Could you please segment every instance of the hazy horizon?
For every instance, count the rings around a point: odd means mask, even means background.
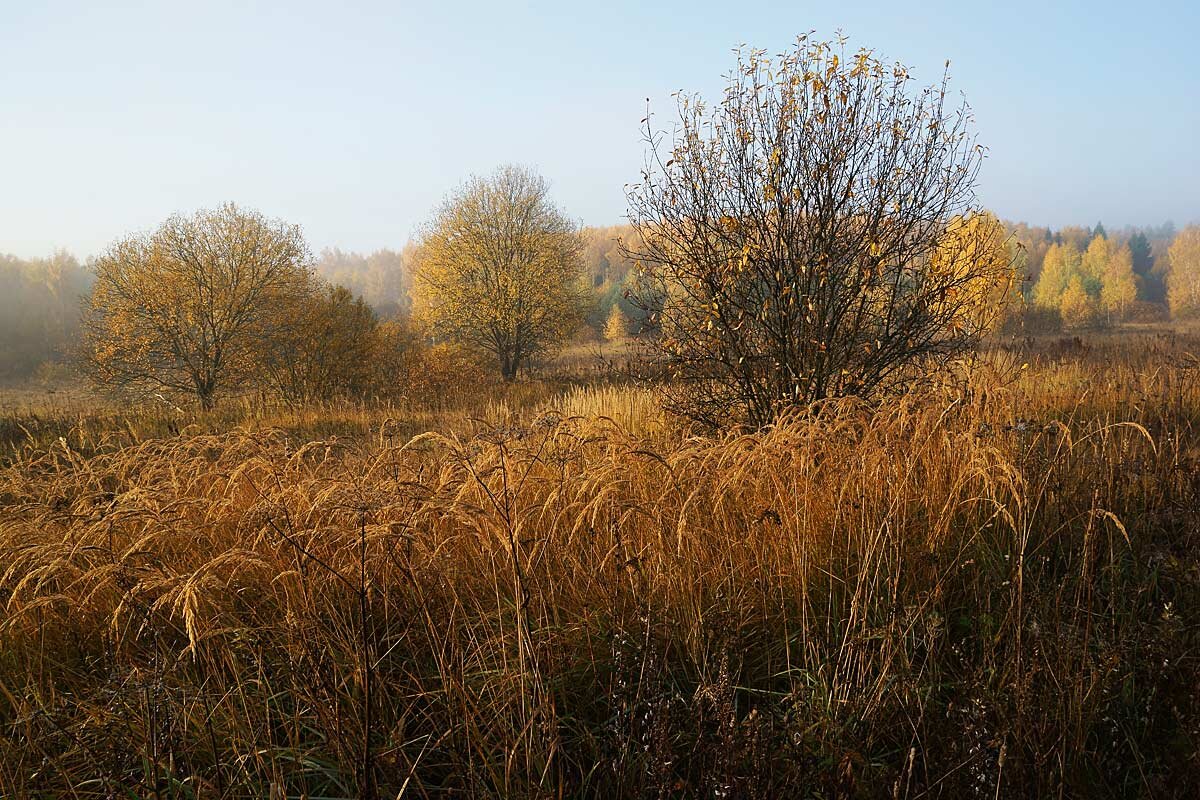
[[[949,58],[952,88],[971,102],[980,142],[990,150],[980,178],[979,200],[1003,218],[1043,225],[1182,225],[1200,219],[1200,157],[1192,141],[1200,125],[1199,58],[1187,39],[1200,25],[1200,11],[1179,3],[1033,5],[967,9],[940,3],[905,9],[884,5],[838,9],[754,3],[736,16],[712,3],[644,9],[624,2],[591,9],[551,3],[499,8],[477,3],[448,8],[360,3],[353,8],[271,4],[248,10],[220,1],[198,13],[152,4],[51,3],[5,8],[0,34],[0,103],[8,110],[0,124],[4,192],[0,205],[0,251],[27,258],[62,249],[86,258],[129,232],[151,228],[170,214],[232,201],[302,225],[314,250],[330,247],[359,251],[401,247],[447,193],[471,176],[510,162],[531,165],[552,182],[554,201],[585,225],[621,223],[625,183],[636,180],[644,152],[639,125],[649,98],[660,127],[670,128],[676,89],[717,98],[739,43],[777,53],[807,30],[828,38],[841,28],[851,50],[865,46],[913,68],[919,84],[935,82]]]

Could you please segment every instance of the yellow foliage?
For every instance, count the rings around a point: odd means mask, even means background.
[[[1124,318],[1137,297],[1137,277],[1133,269],[1133,257],[1130,249],[1127,245],[1111,251],[1101,277],[1102,286],[1100,299],[1103,310],[1112,318],[1119,320]]]
[[[1104,236],[1095,235],[1081,258],[1080,269],[1085,280],[1094,284],[1098,284],[1102,281],[1107,269],[1112,253],[1112,249],[1108,240]]]
[[[1038,306],[1047,309],[1056,309],[1060,306],[1062,296],[1073,276],[1079,272],[1081,260],[1081,253],[1071,242],[1060,245],[1052,244],[1045,253],[1041,274],[1033,292],[1034,300]]]
[[[1011,244],[1002,223],[991,212],[980,212],[965,218],[959,216],[952,219],[944,236],[932,256],[933,270],[952,279],[945,302],[954,304],[956,323],[960,328],[993,331],[1019,303],[1019,290]]]
[[[628,321],[618,304],[614,303],[606,322],[604,330],[604,335],[606,339],[612,342],[616,342],[624,340],[628,335]]]
[[[547,181],[527,170],[506,166],[487,179],[475,178],[441,207],[423,235],[416,254],[417,269],[413,289],[414,313],[436,339],[451,338],[496,356],[504,379],[512,379],[535,355],[562,342],[578,326],[581,310],[580,276],[583,241],[571,220],[549,202]]]
[[[1060,303],[1060,309],[1063,321],[1067,327],[1076,328],[1086,327],[1096,322],[1097,308],[1096,303],[1086,291],[1081,277],[1077,274],[1071,280],[1063,294]]]
[[[1200,312],[1200,225],[1192,225],[1188,226],[1178,233],[1169,250],[1170,270],[1167,277],[1168,291],[1168,301],[1172,316],[1178,317],[1191,316]]]
[[[216,209],[170,218],[150,235],[129,237],[115,244],[95,262],[96,280],[85,313],[86,363],[93,380],[104,387],[191,395],[209,409],[219,393],[247,384],[254,376],[264,339],[280,322],[275,316],[307,290],[309,254],[299,228],[229,204]]]

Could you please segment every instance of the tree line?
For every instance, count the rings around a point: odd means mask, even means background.
[[[1131,318],[1161,316],[1165,309],[1178,320],[1200,313],[1200,263],[1195,253],[1195,225],[1178,231],[1170,224],[1108,232],[1103,225],[1053,228],[1004,221],[1005,238],[1016,248],[1022,295],[1030,312],[1051,312],[1052,325],[1082,327],[1116,323]],[[24,380],[40,371],[56,375],[75,354],[81,331],[81,304],[91,290],[99,258],[83,263],[68,253],[58,252],[46,258],[24,259],[0,253],[0,281],[6,290],[0,297],[0,380]],[[646,313],[633,298],[634,259],[622,252],[621,241],[631,241],[633,227],[624,225],[581,227],[580,272],[582,335],[616,341],[635,336],[646,326]],[[397,322],[410,329],[413,321],[413,282],[417,261],[418,242],[412,240],[399,250],[384,249],[366,254],[332,248],[317,253],[311,266],[314,280],[345,288],[353,298],[361,298],[379,322]],[[1174,291],[1167,289],[1174,270]]]
[[[0,253],[0,282],[7,290],[0,298],[0,380],[26,380],[34,376],[61,377],[80,362],[84,316],[98,272],[112,267],[112,251],[83,263],[63,251],[46,258],[27,260]],[[410,242],[399,250],[384,249],[365,254],[333,248],[323,250],[311,259],[303,285],[311,303],[302,314],[279,296],[264,291],[262,303],[275,303],[276,345],[285,327],[305,318],[311,323],[302,330],[321,330],[312,317],[323,303],[328,326],[338,319],[357,320],[346,323],[366,331],[368,311],[386,339],[412,350],[423,344],[413,331],[417,323],[413,313],[414,279],[417,261],[417,242]],[[638,313],[624,295],[631,263],[618,261],[617,243],[626,226],[582,227],[578,283],[578,316],[582,321],[582,335],[617,339],[637,330]],[[261,353],[256,365],[260,382],[277,387],[290,383],[285,396],[299,398],[298,375],[292,374],[285,383],[278,371],[286,361]],[[346,393],[363,389],[362,379],[326,381],[326,388],[313,390],[317,396],[329,396],[332,385],[340,385]],[[384,387],[376,380],[371,391],[379,395]],[[428,336],[429,341],[447,341],[447,336]],[[233,213],[261,216],[235,207]],[[208,222],[212,222],[212,212],[201,212]],[[238,379],[243,388],[253,382]],[[124,383],[132,391],[136,381]],[[165,384],[157,389],[174,390]],[[296,361],[287,368],[298,369]]]

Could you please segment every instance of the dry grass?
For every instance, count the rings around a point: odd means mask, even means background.
[[[257,422],[232,431],[101,442],[24,445],[0,474],[0,603],[0,796],[90,797],[801,797],[1193,796],[1199,790],[1197,664],[1200,394],[1187,341],[1150,338],[992,353],[969,380],[880,405],[832,404],[763,433],[695,439],[669,427],[635,389],[531,393],[442,419],[363,418],[361,427],[318,440]]]

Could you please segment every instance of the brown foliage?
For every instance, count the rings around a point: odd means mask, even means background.
[[[375,314],[360,297],[356,299],[345,287],[327,285],[310,278],[305,289],[277,303],[274,309],[275,321],[265,333],[257,359],[266,383],[289,403],[300,404],[350,398],[364,398],[376,388],[382,346]]]

